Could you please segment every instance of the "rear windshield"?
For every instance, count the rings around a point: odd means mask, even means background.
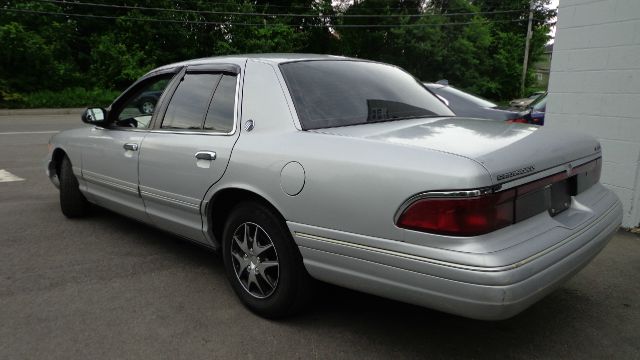
[[[454,116],[450,109],[421,85],[417,80],[407,73],[395,67],[377,63],[353,61],[305,61],[281,64],[281,69],[290,91],[301,125],[305,130],[425,117],[442,116]]]

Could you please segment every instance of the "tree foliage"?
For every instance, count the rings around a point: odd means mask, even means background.
[[[164,64],[193,58],[241,53],[290,52],[330,53],[382,61],[401,66],[425,82],[447,79],[453,84],[490,98],[505,99],[518,95],[529,6],[529,0],[346,0],[342,3],[330,0],[131,0],[72,0],[68,1],[42,0],[0,0],[0,95],[5,99],[29,92],[79,87],[121,90],[150,69]],[[534,25],[530,61],[534,62],[542,53],[555,12],[544,7],[550,0],[534,0]]]

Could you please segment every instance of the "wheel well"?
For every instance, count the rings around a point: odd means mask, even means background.
[[[249,190],[234,188],[222,190],[215,194],[208,206],[208,222],[214,238],[221,243],[223,233],[227,218],[234,206],[244,201],[255,201],[271,209],[284,224],[286,220],[279,210],[263,197]]]
[[[52,158],[52,165],[55,169],[56,175],[60,177],[60,172],[62,161],[66,154],[63,149],[57,148],[53,151]]]

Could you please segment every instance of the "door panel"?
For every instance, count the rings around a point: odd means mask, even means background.
[[[200,213],[200,205],[208,188],[221,178],[227,166],[237,135],[224,136],[151,132],[145,137],[140,155],[140,191],[146,205],[147,212],[157,227],[200,241],[206,241],[202,232],[202,217]],[[211,160],[197,159],[195,154],[202,151],[215,152],[215,159]]]
[[[238,137],[237,125],[240,81],[239,73],[226,71],[204,70],[199,68],[192,72],[187,68],[168,105],[161,119],[158,119],[154,129],[145,137],[140,151],[139,172],[139,183],[141,194],[147,213],[156,226],[200,242],[207,242],[203,229],[201,209],[202,201],[207,190],[222,177],[227,167],[233,147]]]
[[[87,182],[87,190],[93,200],[100,205],[115,211],[139,220],[147,220],[143,202],[138,192],[138,151],[129,146],[125,149],[125,144],[135,144],[139,147],[147,132],[111,129],[93,128],[90,133],[86,148],[83,149],[82,176]]]
[[[138,166],[139,150],[153,118],[156,105],[163,105],[162,95],[179,69],[177,68],[141,79],[133,85],[120,97],[112,105],[109,115],[109,128],[94,127],[90,130],[86,145],[82,148],[82,177],[87,183],[87,191],[90,199],[100,205],[120,213],[142,221],[149,221],[138,187]]]

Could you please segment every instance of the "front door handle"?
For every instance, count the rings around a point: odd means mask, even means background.
[[[216,153],[212,151],[200,151],[195,154],[195,158],[198,160],[205,160],[212,161],[216,159]]]
[[[138,150],[138,144],[132,143],[125,143],[123,146],[123,147],[125,150],[136,151]]]

